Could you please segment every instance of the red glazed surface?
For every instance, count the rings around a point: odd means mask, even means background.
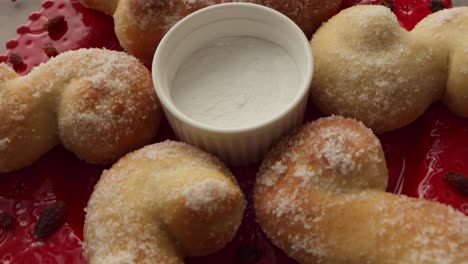
[[[85,8],[76,0],[57,0],[59,1],[45,0],[40,11],[31,13],[27,24],[19,26],[17,30],[18,36],[6,43],[7,52],[0,56],[0,62],[7,62],[8,56],[12,53],[18,54],[23,60],[24,64],[20,67],[14,68],[19,74],[27,74],[32,68],[49,59],[43,50],[44,45],[48,44],[52,44],[59,53],[69,50],[73,50],[81,48],[100,47],[110,49],[120,49],[119,43],[113,32],[113,21],[111,17],[105,16],[98,12]],[[44,27],[48,20],[55,18],[58,16],[65,16],[65,23],[59,24],[48,32]]]
[[[9,212],[15,219],[13,226],[10,230],[0,229],[0,263],[86,263],[82,253],[82,232],[84,217],[84,208],[104,166],[93,166],[77,160],[72,154],[58,146],[31,166],[20,171],[0,176],[0,212]],[[430,108],[424,116],[410,126],[381,136],[380,138],[384,147],[390,174],[388,191],[437,201],[451,205],[468,215],[468,198],[455,190],[442,179],[447,170],[468,174],[468,161],[464,160],[468,154],[468,120],[456,117],[438,103]],[[18,37],[8,42],[8,52],[0,57],[0,61],[6,61],[12,52],[17,54],[23,58],[25,64],[15,69],[22,74],[26,74],[35,66],[48,59],[42,49],[45,44],[52,44],[59,52],[84,47],[104,47],[110,49],[121,49],[113,32],[112,19],[100,13],[83,8],[76,0],[45,1],[41,10],[31,14],[29,24],[19,27]],[[257,165],[247,168],[233,168],[242,188],[248,199],[249,203],[242,225],[235,239],[221,252],[208,257],[186,260],[189,263],[295,263],[269,242],[255,222],[254,213],[252,208],[251,197]],[[33,235],[34,227],[40,213],[46,205],[57,200],[64,200],[67,205],[67,223],[46,241],[36,241]],[[393,7],[402,25],[410,30],[418,20],[430,13],[429,1],[396,0]],[[42,28],[46,21],[59,15],[65,16],[66,26],[58,27],[57,32],[48,32]],[[162,130],[155,142],[175,138],[166,121]],[[309,107],[307,121],[315,120],[320,115],[313,109]],[[348,0],[343,2],[343,8],[361,1]],[[363,2],[379,5],[380,1],[368,0]],[[447,6],[451,6],[450,1],[445,1]]]

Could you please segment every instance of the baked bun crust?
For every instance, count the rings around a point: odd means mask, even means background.
[[[246,2],[258,4],[269,7],[278,11],[287,16],[299,26],[309,39],[316,30],[320,27],[322,23],[326,21],[338,12],[340,6],[342,1],[340,0],[267,0],[227,0],[222,2]]]
[[[265,159],[258,174],[254,192],[254,205],[258,223],[270,239],[287,254],[301,263],[462,263],[468,259],[468,217],[448,206],[434,202],[386,193],[387,179],[387,170],[383,152],[380,143],[373,133],[360,122],[340,117],[330,117],[308,124],[279,143]]]
[[[366,5],[347,8],[331,19],[318,30],[311,42],[314,58],[314,75],[310,95],[313,102],[322,112],[328,115],[339,115],[358,119],[377,133],[381,133],[402,127],[416,120],[434,102],[441,98],[446,83],[447,69],[446,61],[423,39],[401,28],[396,17],[387,7]]]
[[[431,47],[436,54],[440,54],[442,60],[446,63],[448,62],[447,80],[446,89],[442,101],[451,111],[463,117],[468,118],[468,23],[468,7],[456,7],[458,8],[446,9],[430,15],[419,23],[412,32],[422,39],[427,43],[431,43]]]
[[[136,59],[122,52],[94,49],[81,49],[81,50],[65,52],[34,69],[27,76],[19,76],[4,64],[0,64],[0,173],[6,172],[26,167],[55,146],[61,143],[64,147],[75,153],[79,158],[91,163],[108,163],[113,162],[130,151],[141,147],[150,142],[159,128],[162,112],[154,89],[149,71]]]
[[[325,21],[338,12],[342,0],[310,0],[306,1],[298,0],[197,0],[190,1],[184,0],[147,0],[143,1],[135,0],[110,0],[106,1],[90,0],[79,0],[85,6],[102,11],[114,17],[115,29],[116,34],[122,46],[126,51],[135,56],[145,63],[150,64],[159,43],[171,27],[186,16],[200,9],[217,4],[231,2],[246,2],[260,4],[277,10],[292,19],[304,32],[308,37]]]
[[[109,170],[103,173],[89,201],[84,227],[85,255],[90,264],[99,263],[182,263],[185,256],[200,256],[212,253],[224,247],[234,236],[240,224],[246,204],[242,193],[233,175],[218,159],[194,147],[178,142],[168,141],[145,147],[126,156],[120,160]]]

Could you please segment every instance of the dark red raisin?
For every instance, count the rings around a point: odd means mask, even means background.
[[[452,186],[460,192],[466,195],[468,195],[468,177],[459,173],[453,172],[447,172],[445,175],[445,180]]]
[[[68,26],[64,16],[56,16],[44,24],[44,29],[47,30],[49,37],[53,40],[58,40],[62,38],[66,33],[68,29]]]
[[[431,10],[433,13],[437,12],[446,8],[444,3],[442,2],[444,1],[438,0],[431,0],[430,6]]]
[[[54,57],[58,55],[58,51],[57,50],[53,45],[54,44],[48,43],[50,44],[46,44],[43,46],[43,50],[46,55],[50,58]]]
[[[49,205],[42,211],[40,215],[37,223],[35,227],[34,233],[37,239],[47,239],[62,225],[65,220],[66,214],[66,207],[65,202],[61,201],[57,201]]]
[[[10,53],[8,60],[14,67],[18,67],[22,65],[23,65],[23,59],[18,54],[14,53]]]
[[[60,15],[48,20],[44,25],[44,29],[48,31],[49,32],[53,31],[62,24],[65,23],[65,17],[62,15]]]

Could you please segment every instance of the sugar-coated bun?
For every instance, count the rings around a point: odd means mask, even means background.
[[[259,4],[278,10],[292,19],[305,32],[308,37],[325,21],[336,13],[340,7],[341,0],[292,0],[190,0],[113,0],[104,1],[92,0],[79,0],[82,4],[88,7],[102,11],[114,17],[115,27],[115,31],[120,43],[125,50],[138,58],[147,64],[151,63],[156,48],[163,37],[171,27],[184,17],[202,8],[217,4],[231,2],[247,2]]]
[[[258,223],[271,240],[291,257],[302,263],[465,263],[468,259],[468,217],[448,206],[433,202],[384,192],[387,186],[387,169],[381,145],[370,129],[355,120],[338,117],[328,117],[309,124],[301,128],[278,144],[265,159],[258,174],[254,192],[254,205]]]
[[[154,55],[157,46],[163,37],[173,25],[186,16],[200,9],[216,3],[215,0],[188,1],[186,0],[148,0],[144,1],[126,0],[120,0],[113,15],[114,19],[116,34],[122,46],[126,51],[135,56],[147,64],[150,64]],[[111,2],[117,0],[109,0]]]
[[[278,11],[286,15],[292,20],[301,28],[308,38],[310,38],[315,30],[320,27],[322,23],[326,21],[338,12],[342,0],[229,0],[221,2],[245,2],[254,3],[269,7]]]
[[[195,0],[191,1],[183,0],[110,0],[106,1],[90,0],[79,0],[84,6],[102,11],[114,17],[115,32],[122,47],[129,53],[138,58],[146,64],[150,64],[159,43],[172,26],[187,15],[205,7],[216,4],[221,0]]]
[[[150,142],[159,128],[162,111],[155,93],[149,71],[137,59],[122,52],[94,49],[83,49],[63,53],[36,68],[26,76],[19,76],[5,64],[0,64],[0,174],[28,166],[56,145],[61,144],[82,159],[91,163],[111,163],[130,151],[137,149]]]
[[[311,94],[312,101],[326,114],[336,114],[358,119],[378,133],[394,130],[412,122],[420,116],[433,101],[442,100],[454,113],[468,118],[468,104],[465,103],[468,98],[468,7],[461,7],[440,11],[430,15],[421,21],[412,32],[407,32],[399,26],[396,18],[390,10],[381,6],[357,6],[342,11],[318,30],[311,42],[315,63],[315,68]]]
[[[84,244],[85,256],[90,264],[123,263],[182,263],[185,256],[200,256],[212,253],[224,247],[234,236],[240,224],[246,204],[242,193],[233,175],[218,159],[196,148],[183,143],[168,141],[145,147],[126,156],[117,162],[109,171],[105,171],[97,184],[88,204],[84,227]]]
[[[457,7],[459,8],[447,9],[432,14],[420,22],[412,32],[423,39],[430,44],[435,53],[440,54],[443,60],[448,61],[448,67],[447,86],[442,101],[449,108],[455,113],[468,119],[468,24],[468,7]]]
[[[356,118],[378,133],[384,132],[405,126],[418,118],[427,108],[430,104],[439,99],[442,95],[446,80],[446,61],[441,61],[440,55],[434,53],[434,49],[424,41],[400,27],[395,16],[388,8],[381,6],[355,6],[342,11],[331,19],[318,30],[311,42],[314,58],[314,64],[315,68],[310,96],[319,109],[326,114],[333,114]]]

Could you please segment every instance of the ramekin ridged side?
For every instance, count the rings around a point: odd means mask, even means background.
[[[236,134],[218,133],[214,131],[207,131],[187,124],[181,121],[169,112],[165,111],[168,120],[172,128],[180,140],[184,141],[201,148],[220,157],[224,161],[233,166],[240,166],[255,163],[262,160],[265,154],[269,149],[272,143],[277,141],[284,133],[302,124],[307,100],[305,97],[301,103],[296,106],[293,110],[279,120],[262,129],[244,132],[242,135]]]

